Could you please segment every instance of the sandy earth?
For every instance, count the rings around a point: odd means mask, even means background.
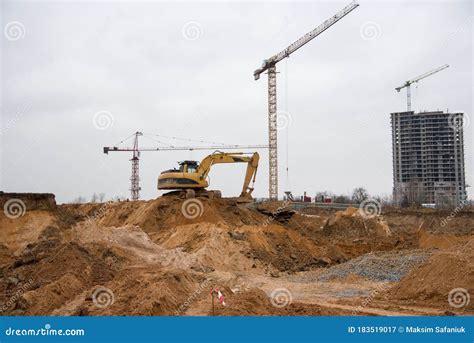
[[[216,199],[198,198],[193,204],[194,212],[186,207],[189,203],[175,195],[167,195],[151,201],[59,205],[50,209],[28,207],[23,216],[11,219],[0,212],[0,311],[2,315],[394,315],[474,315],[473,287],[474,283],[474,212],[464,209],[446,222],[449,212],[423,209],[417,210],[384,209],[382,214],[373,218],[365,218],[355,209],[336,212],[314,208],[296,212],[282,208],[281,202],[262,205],[237,203],[235,199]],[[214,311],[210,291],[216,288],[223,293],[226,306],[214,299]]]

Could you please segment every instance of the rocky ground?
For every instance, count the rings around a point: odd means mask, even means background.
[[[216,199],[198,198],[190,202],[171,194],[149,201],[55,205],[53,195],[15,194],[14,198],[22,200],[25,206],[18,212],[0,212],[0,313],[4,315],[334,315],[474,315],[473,287],[474,283],[474,213],[467,208],[451,217],[449,211],[384,209],[380,215],[368,218],[355,208],[337,212],[313,208],[298,212],[285,207],[284,203],[248,204],[240,203],[235,199]],[[211,293],[214,288],[224,295],[225,307],[215,297],[213,306]],[[2,208],[12,196],[5,193],[0,196]]]

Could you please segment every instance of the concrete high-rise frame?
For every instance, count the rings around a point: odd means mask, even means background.
[[[466,190],[464,164],[463,113],[445,113],[440,111],[415,113],[411,111],[391,113],[393,165],[393,180],[394,184],[393,193],[394,201],[399,205],[422,204],[435,204],[439,206],[459,206],[466,198]]]

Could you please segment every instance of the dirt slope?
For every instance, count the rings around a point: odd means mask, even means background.
[[[390,299],[407,300],[415,304],[424,304],[428,303],[432,305],[437,304],[443,305],[448,309],[450,308],[448,300],[451,289],[461,289],[452,293],[452,302],[455,304],[464,302],[467,306],[461,306],[466,310],[474,310],[474,301],[467,301],[474,291],[474,236],[466,237],[464,242],[456,245],[445,251],[440,250],[436,251],[428,261],[412,271],[405,277],[389,293]]]
[[[467,243],[472,242],[474,219],[469,211],[443,225],[440,213],[408,210],[406,214],[394,211],[375,218],[364,218],[355,208],[338,212],[314,209],[310,211],[274,214],[281,204],[266,204],[263,210],[251,205],[237,203],[235,199],[194,199],[195,213],[185,212],[186,201],[173,194],[149,201],[62,205],[49,208],[41,205],[41,200],[16,219],[0,214],[0,313],[10,315],[212,315],[209,291],[217,286],[225,295],[229,306],[215,309],[215,315],[280,315],[425,314],[448,310],[456,314],[473,313],[472,303],[454,309],[447,301],[448,293],[455,288],[463,288],[469,293],[473,292],[472,248]],[[289,292],[294,300],[283,306],[275,306],[272,294],[282,288]],[[385,298],[371,297],[371,292],[380,288],[383,283]],[[373,307],[355,311],[369,296]]]

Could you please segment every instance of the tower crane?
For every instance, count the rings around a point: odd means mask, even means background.
[[[231,145],[219,144],[204,146],[178,146],[156,147],[139,147],[138,141],[138,137],[143,136],[142,132],[137,131],[132,135],[123,140],[122,142],[133,136],[134,136],[133,145],[132,147],[120,147],[116,146],[108,147],[103,147],[103,153],[107,154],[110,152],[132,152],[132,171],[130,180],[131,182],[131,199],[135,201],[140,198],[140,192],[141,188],[139,184],[139,167],[140,153],[143,151],[175,151],[186,150],[190,151],[197,150],[217,150],[240,149],[264,149],[269,147],[265,145]],[[167,137],[170,138],[177,138],[175,137]]]
[[[254,79],[258,80],[261,74],[267,71],[268,77],[268,106],[269,154],[269,196],[270,200],[278,200],[278,190],[277,135],[277,103],[276,80],[276,64],[312,40],[359,6],[358,2],[354,1],[333,16],[325,21],[320,25],[297,40],[282,51],[263,61],[262,66],[254,71]]]
[[[450,65],[446,64],[442,66],[441,66],[423,74],[413,79],[407,81],[401,86],[394,89],[398,92],[402,89],[406,87],[407,89],[407,111],[411,111],[411,84],[416,83],[421,80],[436,73],[445,69],[449,67],[449,66]]]

